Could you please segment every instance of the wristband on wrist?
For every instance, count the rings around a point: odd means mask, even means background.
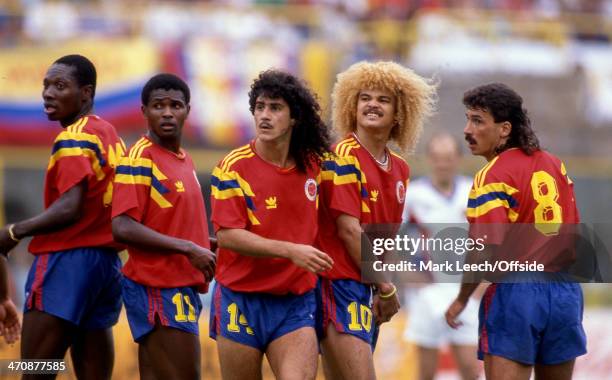
[[[379,296],[382,299],[388,299],[392,297],[396,294],[397,290],[397,287],[393,284],[392,283],[393,288],[394,289],[390,292],[386,294],[380,293]]]
[[[22,239],[18,239],[15,235],[13,230],[14,228],[14,224],[10,224],[8,227],[8,233],[10,238],[15,242],[18,242]]]

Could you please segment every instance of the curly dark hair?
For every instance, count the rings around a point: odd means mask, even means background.
[[[518,148],[528,155],[540,149],[540,145],[538,139],[531,126],[531,122],[528,116],[527,110],[522,106],[523,100],[520,95],[506,85],[501,83],[486,84],[464,92],[463,103],[467,108],[488,111],[492,116],[496,123],[507,121],[511,124],[511,130],[510,135],[505,144],[497,149],[498,154],[510,148]]]
[[[331,140],[328,127],[320,117],[321,110],[315,95],[310,90],[305,83],[289,73],[277,70],[268,70],[260,73],[251,86],[249,97],[250,112],[254,114],[256,101],[258,97],[262,95],[271,99],[282,99],[288,104],[290,111],[290,117],[295,120],[290,141],[289,154],[296,162],[296,166],[299,171],[304,172],[314,163],[320,166],[322,157],[330,151]]]

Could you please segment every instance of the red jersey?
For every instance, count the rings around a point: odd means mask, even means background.
[[[265,238],[309,245],[314,245],[318,227],[317,217],[318,199],[318,189],[320,182],[320,169],[315,166],[303,173],[294,168],[283,169],[265,161],[255,152],[254,143],[250,143],[229,153],[213,171],[211,182],[212,221],[216,232],[221,228],[232,229],[244,229]],[[216,271],[216,280],[224,286],[236,291],[245,292],[260,292],[274,294],[303,294],[315,287],[316,275],[300,268],[287,259],[281,258],[259,258],[242,255],[231,250],[219,248]]]
[[[44,196],[45,209],[49,207],[67,191],[84,180],[88,182],[80,219],[75,223],[54,232],[34,236],[29,246],[30,252],[36,255],[81,247],[119,247],[114,242],[111,229],[111,215],[112,183],[115,166],[125,150],[125,146],[112,125],[95,115],[87,115],[63,130],[55,139],[45,177]]]
[[[122,159],[116,171],[112,213],[113,218],[124,213],[140,223],[164,235],[191,241],[205,248],[210,248],[205,209],[201,188],[199,184],[191,157],[182,150],[176,154],[154,143],[145,136],[132,146],[127,156]],[[203,274],[193,266],[185,255],[178,253],[151,251],[128,246],[129,259],[122,270],[125,276],[138,283],[148,286],[163,288],[190,286],[197,286],[204,292],[207,285]]]
[[[526,259],[535,260],[546,265],[553,263],[560,264],[552,255],[551,245],[552,237],[558,235],[564,224],[573,225],[579,222],[579,216],[576,205],[572,182],[567,175],[564,165],[558,158],[547,152],[540,150],[529,156],[519,149],[513,148],[503,152],[492,160],[476,174],[468,203],[467,216],[471,226],[470,230],[473,237],[481,237],[486,235],[485,243],[498,245],[502,243],[502,251],[505,256],[513,254],[512,259]],[[504,223],[513,223],[516,227],[503,227]],[[478,227],[474,224],[490,224]]]
[[[337,234],[336,219],[339,214],[347,214],[358,218],[362,224],[400,224],[402,220],[403,207],[405,198],[405,192],[409,176],[409,168],[406,162],[397,154],[389,151],[389,166],[386,170],[380,167],[369,152],[362,146],[353,134],[335,145],[334,150],[347,167],[338,169],[333,187],[326,179],[333,178],[329,175],[324,175],[323,197],[318,244],[320,249],[330,255],[334,261],[334,266],[330,271],[324,272],[321,276],[332,279],[352,279],[356,281],[361,281],[361,272],[359,266],[354,263]],[[360,179],[353,182],[341,179],[351,172],[359,173]]]

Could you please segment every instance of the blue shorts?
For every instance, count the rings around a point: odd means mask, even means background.
[[[115,250],[107,248],[80,248],[38,255],[35,258],[27,278],[25,289],[25,301],[24,312],[35,309],[68,321],[81,328],[90,329],[103,329],[111,327],[117,323],[121,309],[121,298],[120,273],[121,263]]]
[[[335,327],[336,331],[355,336],[365,341],[374,348],[378,334],[378,327],[374,321],[372,310],[373,298],[373,290],[372,286],[348,279],[340,280],[331,280],[324,278],[319,278],[316,289],[317,301],[317,332],[319,339],[323,339],[330,323]]]
[[[268,345],[275,340],[302,327],[315,327],[314,317],[316,305],[314,289],[302,295],[275,295],[263,293],[257,293],[235,292],[217,283],[215,286],[211,303],[210,326],[209,336],[214,339],[219,335],[230,340],[253,347],[263,352],[267,350]]]
[[[498,356],[529,365],[539,364],[550,365],[559,364],[575,358],[586,353],[586,336],[582,326],[583,306],[582,290],[578,284],[566,282],[551,282],[547,283],[503,283],[490,285],[482,300],[479,315],[479,342],[478,357],[482,360],[486,354]]]
[[[196,287],[162,288],[151,287],[139,284],[123,276],[122,281],[123,298],[130,327],[134,341],[138,342],[146,335],[154,329],[157,320],[161,326],[172,327],[199,336],[198,320],[201,312],[202,306]]]

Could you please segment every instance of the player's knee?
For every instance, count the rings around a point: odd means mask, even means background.
[[[286,366],[286,367],[281,369],[280,373],[278,374],[277,378],[281,380],[315,380],[317,373],[317,365],[315,362],[314,365],[308,365],[293,367]]]

